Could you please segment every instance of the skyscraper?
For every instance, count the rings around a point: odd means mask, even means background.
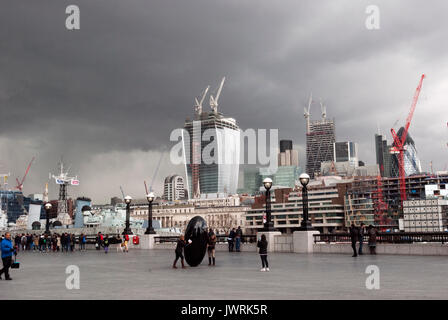
[[[166,176],[164,183],[164,199],[171,201],[180,200],[185,198],[184,180],[182,176],[176,175],[171,175],[167,177]]]
[[[306,139],[306,173],[313,179],[315,174],[320,172],[321,162],[328,161],[334,161],[335,126],[334,120],[328,120],[323,116],[321,120],[308,121]]]
[[[297,150],[293,150],[293,145],[291,140],[280,140],[280,152],[278,155],[278,166],[297,166],[299,165],[298,160],[298,152]]]
[[[351,142],[335,142],[334,145],[334,158],[336,162],[349,162],[349,164],[355,167],[358,167],[358,147],[357,143]]]
[[[218,100],[224,81],[223,79],[215,97],[210,96],[210,105],[212,110],[210,112],[202,111],[202,103],[208,90],[205,91],[200,102],[196,99],[195,114],[195,120],[186,119],[183,140],[184,156],[189,198],[198,198],[203,194],[233,194],[237,193],[239,171],[240,151],[240,130],[235,119],[225,116],[217,110]]]
[[[421,165],[420,161],[418,157],[417,152],[414,141],[411,137],[410,133],[408,131],[406,138],[406,140],[404,144],[406,149],[404,153],[404,166],[406,176],[408,176],[422,172]],[[392,154],[392,170],[393,176],[398,176],[399,169],[398,164],[398,159],[396,154]],[[397,133],[397,135],[401,140],[404,129],[402,126]]]
[[[382,177],[394,177],[398,175],[398,171],[393,172],[392,163],[392,155],[390,151],[391,146],[387,144],[387,139],[383,135],[379,134],[375,134],[375,142],[376,158],[376,162],[378,165],[380,173]]]

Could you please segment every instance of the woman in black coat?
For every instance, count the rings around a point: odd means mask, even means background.
[[[264,272],[265,271],[270,271],[269,269],[267,257],[267,250],[268,242],[266,239],[266,237],[264,233],[261,237],[261,241],[260,239],[257,243],[257,247],[259,248],[259,252],[262,263],[262,268],[260,271]]]

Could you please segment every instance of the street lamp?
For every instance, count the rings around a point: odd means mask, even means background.
[[[130,205],[133,197],[127,196],[124,198],[124,200],[126,204],[126,225],[124,230],[122,234],[126,235],[132,234],[132,232],[130,228],[130,221],[129,223],[130,217]]]
[[[45,233],[46,235],[50,235],[49,226],[49,215],[52,208],[52,204],[49,202],[47,202],[44,206],[46,213],[46,222]]]
[[[302,173],[299,178],[300,182],[303,185],[302,192],[303,216],[303,218],[301,222],[301,226],[298,230],[305,231],[314,230],[312,226],[310,221],[308,219],[308,197],[307,186],[309,182],[310,178],[308,174],[304,173]]]
[[[150,193],[146,195],[146,197],[148,201],[148,226],[146,230],[145,234],[155,234],[155,232],[152,225],[152,203],[155,197],[153,192],[150,192]]]
[[[264,231],[275,231],[273,222],[271,220],[271,207],[270,194],[270,190],[272,186],[272,179],[268,178],[263,179],[263,184],[266,190],[266,194],[265,192],[266,198],[266,222],[264,225]]]

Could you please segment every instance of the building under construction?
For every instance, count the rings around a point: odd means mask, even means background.
[[[334,121],[323,118],[320,120],[310,121],[306,136],[306,171],[312,179],[313,177],[320,172],[321,163],[325,161],[334,161],[335,126]]]
[[[345,198],[345,225],[348,226],[353,222],[356,224],[363,222],[367,225],[371,224],[383,228],[398,227],[398,219],[403,218],[403,210],[400,195],[400,186],[399,177],[388,178],[374,177],[356,177],[347,190]],[[448,183],[448,173],[438,174],[440,175],[422,174],[405,177],[406,187],[406,195],[408,200],[418,200],[425,199],[425,185],[432,184],[438,185]]]
[[[240,153],[240,130],[235,119],[225,116],[217,110],[218,101],[225,79],[224,77],[215,95],[210,95],[210,100],[211,112],[202,111],[202,104],[208,91],[208,87],[204,92],[200,100],[196,99],[195,112],[195,120],[186,119],[184,128],[187,134],[184,134],[183,139],[184,156],[189,198],[198,198],[202,195],[209,195],[216,196],[220,194],[233,194],[237,193],[239,171]]]
[[[304,115],[306,122],[306,172],[311,178],[320,173],[321,163],[325,161],[334,161],[334,153],[335,133],[335,126],[334,119],[330,120],[326,119],[326,108],[320,101],[321,109],[321,113],[322,117],[321,120],[310,120],[310,108],[313,101],[311,95],[308,104],[308,108],[304,107]]]

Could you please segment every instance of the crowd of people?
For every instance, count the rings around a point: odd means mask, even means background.
[[[63,252],[86,251],[86,244],[90,242],[91,244],[93,239],[89,240],[84,233],[78,235],[71,233],[64,232],[60,233],[54,233],[50,235],[46,234],[37,234],[25,233],[13,235],[10,234],[12,246],[16,252],[25,251],[41,252],[45,253],[50,252]],[[103,249],[105,253],[107,253],[111,244],[117,244],[117,252],[120,247],[122,252],[128,252],[129,235],[125,235],[123,239],[119,235],[110,237],[108,234],[104,235],[100,232],[99,232],[94,241],[96,249],[99,250]],[[2,235],[2,240],[5,239],[6,235]]]

